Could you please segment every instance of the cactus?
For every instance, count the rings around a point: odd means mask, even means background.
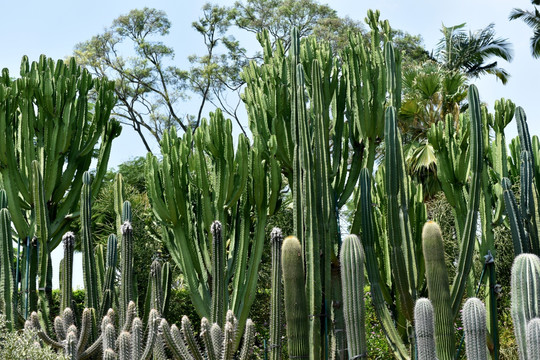
[[[448,274],[445,263],[441,230],[437,224],[432,221],[425,223],[422,234],[422,245],[426,271],[426,275],[429,297],[433,305],[435,317],[435,334],[437,354],[439,360],[453,360],[455,355],[455,344],[453,322],[452,304],[450,294]]]
[[[534,318],[528,322],[526,335],[527,337],[527,353],[530,359],[540,359],[540,318]]]
[[[105,269],[104,274],[104,278],[102,287],[101,314],[103,316],[105,316],[107,309],[111,308],[113,304],[113,299],[115,294],[115,290],[114,285],[117,261],[117,238],[114,234],[110,234],[108,238],[107,245],[106,260],[104,266]]]
[[[309,354],[309,346],[308,317],[306,297],[304,281],[304,275],[302,254],[302,248],[297,238],[289,236],[283,241],[282,250],[282,267],[284,291],[284,305],[287,328],[288,348],[289,357],[300,358],[308,358]]]
[[[0,312],[6,316],[7,324],[7,328],[11,331],[15,328],[16,310],[16,305],[14,301],[14,283],[12,267],[13,261],[13,244],[11,230],[11,218],[7,208],[1,208],[0,211],[0,292]]]
[[[414,319],[418,360],[431,360],[436,359],[436,354],[434,321],[433,308],[430,300],[426,298],[421,298],[416,301],[414,311]]]
[[[83,277],[85,290],[85,306],[89,308],[99,309],[99,305],[97,283],[98,285],[94,254],[94,250],[92,242],[91,229],[91,189],[90,174],[86,171],[83,177],[83,184],[81,192],[81,238],[83,258]]]
[[[255,296],[259,264],[262,256],[270,196],[266,177],[271,165],[262,159],[260,152],[249,144],[249,140],[243,134],[239,137],[235,152],[232,137],[232,122],[224,119],[219,110],[210,115],[210,121],[203,121],[194,134],[188,132],[179,138],[174,128],[164,135],[161,144],[163,161],[158,162],[156,157],[148,155],[146,169],[149,195],[154,213],[165,230],[163,240],[174,262],[179,266],[190,289],[190,297],[198,314],[202,317],[211,318],[212,306],[212,242],[208,233],[214,220],[221,221],[226,261],[222,264],[225,283],[222,288],[225,294],[220,300],[224,302],[223,310],[231,308],[239,320],[239,327],[243,328]]]
[[[57,340],[55,340],[48,335],[45,330],[42,330],[39,322],[37,313],[33,312],[24,327],[36,330],[39,337],[43,342],[54,348],[63,349],[64,354],[71,360],[82,360],[87,359],[93,356],[101,349],[102,337],[97,338],[90,346],[87,346],[91,336],[95,313],[93,309],[85,308],[82,315],[80,330],[75,326],[73,312],[68,306],[63,312],[62,316],[55,317],[54,326]]]
[[[70,214],[75,212],[81,191],[83,174],[90,166],[95,147],[99,144],[98,165],[93,185],[96,195],[106,171],[112,140],[119,135],[121,127],[116,120],[108,121],[111,111],[115,104],[114,84],[104,79],[93,79],[87,71],[80,68],[74,60],[56,62],[43,56],[36,62],[30,63],[25,56],[21,64],[20,78],[12,79],[6,69],[2,70],[0,86],[0,169],[5,190],[10,200],[9,204],[13,225],[19,237],[25,239],[35,234],[39,242],[39,269],[33,264],[29,265],[32,286],[37,275],[39,277],[40,303],[46,305],[52,280],[49,263],[50,254],[59,244],[73,218]],[[88,110],[90,91],[94,102],[93,111]],[[31,293],[30,306],[36,311],[36,301]],[[31,249],[24,249],[27,254]]]
[[[61,285],[61,298],[60,311],[64,311],[65,308],[71,307],[72,297],[72,286],[73,264],[73,255],[75,243],[75,235],[71,232],[67,232],[62,239],[64,246],[64,257],[62,261],[62,278],[60,283]]]
[[[482,301],[477,298],[470,298],[464,303],[462,316],[465,339],[467,359],[474,360],[487,360],[487,345],[486,341],[487,337],[486,314],[486,310]]]
[[[224,323],[226,291],[225,284],[226,279],[224,273],[226,268],[225,263],[226,254],[224,241],[222,237],[222,224],[218,221],[214,221],[211,226],[212,240],[213,238],[212,249],[212,281],[211,292],[212,290],[211,322],[223,327]]]
[[[125,201],[123,204],[121,234],[122,232],[121,243],[121,280],[120,303],[120,313],[121,319],[125,318],[128,304],[134,299],[133,294],[133,229],[131,224],[132,218],[131,209],[131,205],[129,201]]]
[[[199,345],[194,336],[192,325],[186,315],[182,319],[182,331],[180,331],[176,325],[169,326],[165,318],[161,320],[160,329],[168,348],[173,355],[174,359],[185,360],[189,360],[193,359],[200,360],[206,359],[211,360],[232,360],[234,359],[245,360],[249,359],[253,351],[254,340],[255,336],[255,327],[251,319],[247,320],[244,334],[242,347],[237,357],[235,357],[235,338],[241,338],[241,334],[238,333],[238,323],[232,311],[228,310],[226,317],[226,322],[223,331],[219,325],[215,323],[211,326],[208,320],[204,317],[201,321],[201,329],[200,336],[203,341],[203,346]]]
[[[272,257],[271,261],[272,265],[271,274],[271,284],[270,315],[270,336],[269,351],[271,360],[281,360],[281,337],[283,304],[281,256],[281,248],[283,237],[281,229],[277,228],[273,228],[270,236],[271,238],[271,247]]]
[[[511,313],[514,325],[514,331],[518,347],[519,359],[522,360],[532,358],[527,355],[526,336],[526,331],[527,323],[532,319],[536,317],[540,317],[540,289],[540,260],[537,255],[529,254],[521,254],[514,259],[511,274]]]
[[[349,358],[367,358],[367,350],[365,328],[364,286],[364,268],[365,258],[364,251],[359,239],[356,235],[348,235],[344,240],[342,244],[340,255],[342,286],[343,291],[344,311],[348,349]]]

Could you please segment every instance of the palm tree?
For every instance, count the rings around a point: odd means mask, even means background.
[[[505,69],[498,67],[497,61],[487,61],[494,57],[501,58],[507,61],[511,61],[513,57],[511,45],[507,39],[495,38],[494,24],[490,24],[486,28],[473,32],[466,32],[464,29],[466,23],[461,24],[449,27],[443,26],[441,30],[444,36],[440,41],[436,50],[437,60],[445,67],[449,70],[461,70],[469,77],[478,77],[485,74],[490,74],[494,75],[501,80],[504,85],[508,81],[509,75]]]
[[[533,35],[530,40],[531,42],[531,48],[532,56],[536,58],[540,58],[540,13],[538,9],[534,6],[534,11],[525,10],[514,8],[510,14],[509,17],[510,20],[521,19],[530,27],[533,29]],[[540,5],[540,0],[532,0],[532,5]]]

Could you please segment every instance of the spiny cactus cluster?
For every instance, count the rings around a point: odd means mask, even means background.
[[[199,336],[202,340],[203,346],[200,346],[195,336],[192,325],[187,316],[182,317],[181,330],[175,325],[170,326],[165,319],[161,320],[160,328],[163,334],[164,340],[170,350],[173,354],[175,359],[184,360],[198,359],[219,360],[231,360],[236,359],[245,360],[249,359],[253,351],[255,335],[255,327],[253,322],[249,318],[247,321],[243,338],[243,344],[241,350],[236,355],[235,344],[242,338],[242,334],[238,332],[238,322],[233,312],[229,310],[226,315],[226,321],[223,328],[216,323],[212,324],[205,317],[201,321],[201,330]]]

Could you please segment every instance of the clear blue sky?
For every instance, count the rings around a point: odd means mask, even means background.
[[[135,8],[152,7],[163,10],[167,13],[172,24],[171,34],[163,41],[176,50],[175,62],[187,68],[187,57],[192,54],[204,52],[200,37],[190,26],[200,15],[204,1],[142,1],[138,0],[128,1],[41,1],[31,0],[22,2],[4,1],[2,5],[2,20],[0,24],[0,68],[8,67],[12,76],[16,76],[22,56],[27,54],[31,60],[36,60],[41,53],[53,58],[64,58],[72,54],[74,45],[101,32],[117,17]],[[514,47],[514,61],[510,64],[502,62],[498,64],[510,72],[511,76],[507,86],[487,76],[480,80],[472,80],[479,88],[481,98],[491,109],[495,99],[508,98],[524,108],[528,116],[531,134],[540,135],[540,100],[538,88],[540,81],[540,60],[534,60],[530,54],[529,39],[533,31],[520,21],[508,22],[508,15],[513,7],[531,9],[533,4],[525,0],[502,0],[446,1],[416,0],[412,1],[396,0],[361,1],[355,0],[335,0],[328,2],[340,15],[362,20],[369,8],[380,10],[382,19],[388,19],[392,27],[404,30],[414,35],[420,34],[428,51],[434,49],[441,36],[440,30],[442,22],[448,26],[466,22],[469,29],[476,30],[494,22],[497,35],[509,39]],[[134,133],[125,127],[122,135],[113,146],[110,165],[114,166],[135,156],[145,155],[144,147]],[[258,50],[256,40],[249,38],[242,38],[244,46],[253,52]],[[507,139],[517,135],[515,124],[510,124]],[[215,1],[222,5],[232,5],[234,1]],[[74,281],[74,286],[83,286],[80,277]],[[186,111],[193,113],[188,106]]]

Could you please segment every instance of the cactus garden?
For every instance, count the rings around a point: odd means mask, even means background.
[[[5,67],[0,76],[0,359],[137,360],[329,359],[478,360],[540,359],[540,141],[534,124],[517,98],[485,102],[480,76],[495,76],[502,86],[513,79],[497,62],[513,60],[510,42],[495,35],[493,24],[477,32],[465,31],[465,24],[442,28],[442,37],[435,52],[423,48],[421,38],[392,27],[379,10],[369,10],[362,21],[340,16],[332,7],[315,1],[247,0],[224,6],[206,3],[193,27],[203,38],[207,54],[189,56],[189,71],[174,65],[174,50],[165,43],[172,25],[164,11],[144,7],[117,18],[105,32],[75,46],[73,54],[62,59],[23,56],[18,73]],[[540,55],[540,2],[532,0],[534,10],[508,9],[510,20],[523,20],[535,30],[529,51]],[[257,52],[251,57],[228,30],[253,34]],[[112,165],[120,141],[129,129],[129,143],[120,147],[132,160]],[[192,115],[180,111],[183,101],[197,103]],[[145,154],[131,153],[134,142],[140,142]]]

